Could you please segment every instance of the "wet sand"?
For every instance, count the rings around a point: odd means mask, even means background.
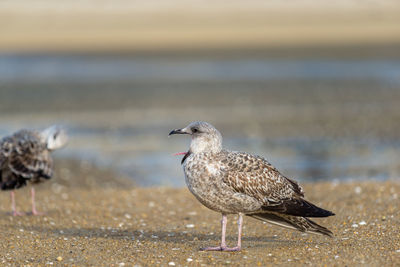
[[[220,236],[220,215],[200,205],[186,188],[137,188],[122,179],[113,179],[116,175],[111,172],[98,170],[89,164],[63,166],[52,181],[37,187],[38,209],[47,212],[45,216],[13,217],[9,215],[9,194],[5,192],[0,193],[0,262],[2,266],[42,266],[46,265],[67,266],[191,266],[221,265],[244,266],[301,265],[336,266],[384,265],[393,266],[400,264],[399,200],[400,184],[394,181],[380,182],[318,183],[304,184],[307,199],[336,213],[334,217],[314,220],[334,231],[334,238],[303,234],[262,223],[250,218],[245,218],[243,242],[243,251],[236,253],[208,252],[198,251],[201,247],[218,244]],[[29,188],[17,191],[17,203],[23,212],[29,210]],[[233,246],[236,241],[236,217],[228,216],[228,243]],[[76,175],[83,170],[87,172],[83,175]],[[67,167],[75,172],[67,172]]]

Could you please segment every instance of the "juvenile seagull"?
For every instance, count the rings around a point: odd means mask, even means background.
[[[269,223],[300,231],[332,236],[332,232],[305,217],[325,217],[335,215],[331,212],[320,208],[305,200],[303,189],[294,181],[284,176],[266,160],[261,157],[242,152],[235,152],[222,149],[222,135],[212,125],[206,122],[192,122],[186,128],[172,130],[168,135],[179,134],[188,134],[192,137],[189,150],[182,159],[182,163],[186,182],[189,189],[200,202],[207,207],[222,214],[222,237],[220,246],[203,248],[202,250],[213,251],[239,251],[241,247],[241,239],[243,214]],[[226,246],[225,236],[228,214],[239,214],[238,225],[238,239],[237,246],[230,248]]]
[[[50,179],[53,173],[52,160],[50,152],[56,149],[63,147],[67,142],[67,136],[64,130],[56,126],[52,126],[40,132],[25,130],[21,130],[10,136],[4,137],[0,142],[0,186],[2,190],[11,190],[12,212],[13,216],[24,215],[16,210],[14,190],[19,188],[25,186],[28,181],[34,184],[41,182],[45,179]],[[31,189],[32,209],[32,214],[37,215],[41,214],[36,210],[35,199],[35,190],[33,185]]]

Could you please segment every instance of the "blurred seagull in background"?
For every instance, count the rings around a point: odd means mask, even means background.
[[[179,134],[187,134],[191,136],[190,148],[183,158],[182,163],[186,181],[188,188],[199,201],[207,207],[222,214],[222,237],[220,246],[203,248],[202,250],[213,251],[239,251],[241,247],[241,238],[243,219],[243,214],[275,225],[310,233],[332,236],[332,232],[326,228],[317,224],[306,217],[326,217],[334,215],[334,213],[318,207],[304,199],[303,189],[295,181],[285,177],[264,158],[246,153],[229,151],[222,148],[222,137],[219,131],[207,122],[192,122],[186,128],[172,130],[168,135]],[[238,214],[238,241],[236,247],[229,248],[226,244],[225,237],[228,214]]]
[[[32,184],[40,183],[45,180],[50,179],[53,173],[53,161],[51,155],[51,151],[64,147],[69,139],[64,130],[57,126],[52,126],[41,132],[26,130],[21,130],[10,136],[4,137],[0,142],[0,186],[2,190],[11,190],[12,215],[16,216],[24,214],[19,212],[16,209],[14,190],[22,187],[26,185],[28,181]],[[35,190],[33,185],[31,189],[32,209],[32,215],[41,215],[36,209],[35,198]]]

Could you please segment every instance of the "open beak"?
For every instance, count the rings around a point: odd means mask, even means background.
[[[175,134],[190,134],[183,129],[174,129],[176,130],[172,130],[169,134],[169,136]]]
[[[185,155],[189,152],[177,152],[179,153],[174,153],[173,156],[184,155]]]

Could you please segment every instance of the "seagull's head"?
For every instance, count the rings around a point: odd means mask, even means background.
[[[47,149],[51,150],[55,150],[63,147],[67,144],[68,140],[68,137],[65,131],[65,130],[58,126],[51,126],[40,133],[43,140],[46,144],[47,145]]]
[[[190,153],[213,152],[217,152],[221,151],[222,147],[222,137],[219,131],[215,127],[208,123],[200,121],[196,121],[191,123],[184,128],[180,129],[176,129],[170,132],[169,135],[178,134],[189,134],[192,138],[190,146]]]

